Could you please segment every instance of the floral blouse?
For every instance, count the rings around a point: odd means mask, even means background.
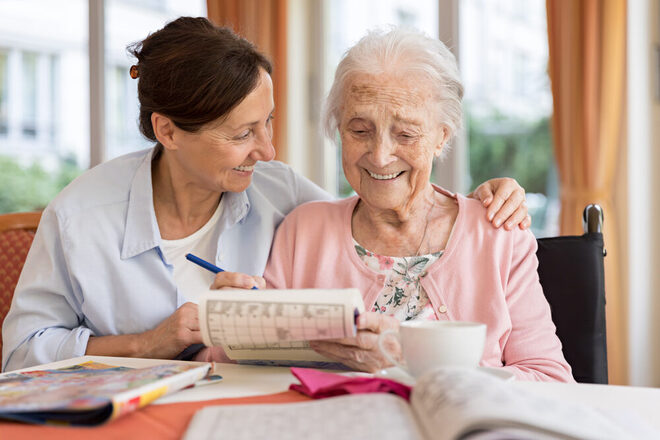
[[[427,294],[420,283],[420,275],[431,265],[441,257],[443,251],[426,255],[406,257],[397,257],[381,256],[367,250],[354,240],[353,241],[356,251],[363,262],[371,269],[386,276],[386,281],[384,287],[374,305],[372,311],[386,314],[394,317],[400,321],[405,321],[413,319],[421,319],[436,320],[436,316]]]

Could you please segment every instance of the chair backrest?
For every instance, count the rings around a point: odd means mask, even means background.
[[[2,324],[9,310],[16,285],[30,247],[41,216],[41,212],[29,212],[25,213],[0,214],[0,357],[2,352]]]
[[[566,236],[537,239],[538,244],[539,278],[552,312],[552,318],[557,328],[557,335],[562,343],[564,356],[572,368],[574,378],[579,382],[608,384],[606,337],[604,271],[603,260],[605,255],[602,234],[599,226],[596,230],[592,221],[585,224],[598,232],[587,232],[581,236]]]

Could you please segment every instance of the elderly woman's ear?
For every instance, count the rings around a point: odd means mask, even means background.
[[[531,225],[531,217],[528,213],[525,196],[525,191],[514,178],[495,178],[487,181],[478,186],[473,192],[467,196],[480,200],[487,209],[487,217],[496,228],[504,225],[505,229],[510,230],[517,226],[521,229],[528,229]]]
[[[442,138],[440,139],[438,144],[435,149],[434,154],[434,158],[438,158],[442,157],[443,151],[445,149],[451,138],[451,135],[449,130],[447,127],[443,127],[442,131],[440,135]]]

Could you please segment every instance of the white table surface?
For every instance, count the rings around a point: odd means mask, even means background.
[[[186,389],[159,399],[153,404],[169,403],[255,396],[277,393],[288,390],[290,383],[298,382],[287,367],[269,367],[216,363],[212,374],[218,374],[223,377],[222,381],[198,387]],[[117,366],[123,366],[137,368],[169,363],[200,364],[204,363],[153,359],[126,358],[97,356],[84,356],[77,358],[69,359],[14,371],[11,373],[26,371],[60,368],[84,362],[91,361]]]
[[[660,388],[655,388],[603,385],[512,381],[511,386],[551,398],[585,404],[611,412],[619,410],[635,413],[653,427],[660,430]],[[223,376],[223,380],[219,382],[183,390],[157,400],[154,404],[159,404],[264,395],[286,391],[291,383],[297,383],[297,379],[291,374],[289,368],[280,367],[251,366],[215,363],[214,373]],[[178,363],[182,361],[106,357],[100,356],[86,356],[17,371],[58,368],[86,361],[94,361],[112,365],[132,367],[145,367],[162,363]]]

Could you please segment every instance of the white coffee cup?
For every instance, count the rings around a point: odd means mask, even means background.
[[[401,324],[398,332],[392,329],[386,330],[379,335],[378,344],[380,350],[386,359],[411,376],[418,377],[427,371],[439,366],[473,368],[477,366],[483,355],[486,336],[486,325],[482,323],[459,321],[406,321]],[[384,345],[385,337],[391,334],[398,335],[402,348],[402,352],[405,366],[398,362],[387,350]]]

